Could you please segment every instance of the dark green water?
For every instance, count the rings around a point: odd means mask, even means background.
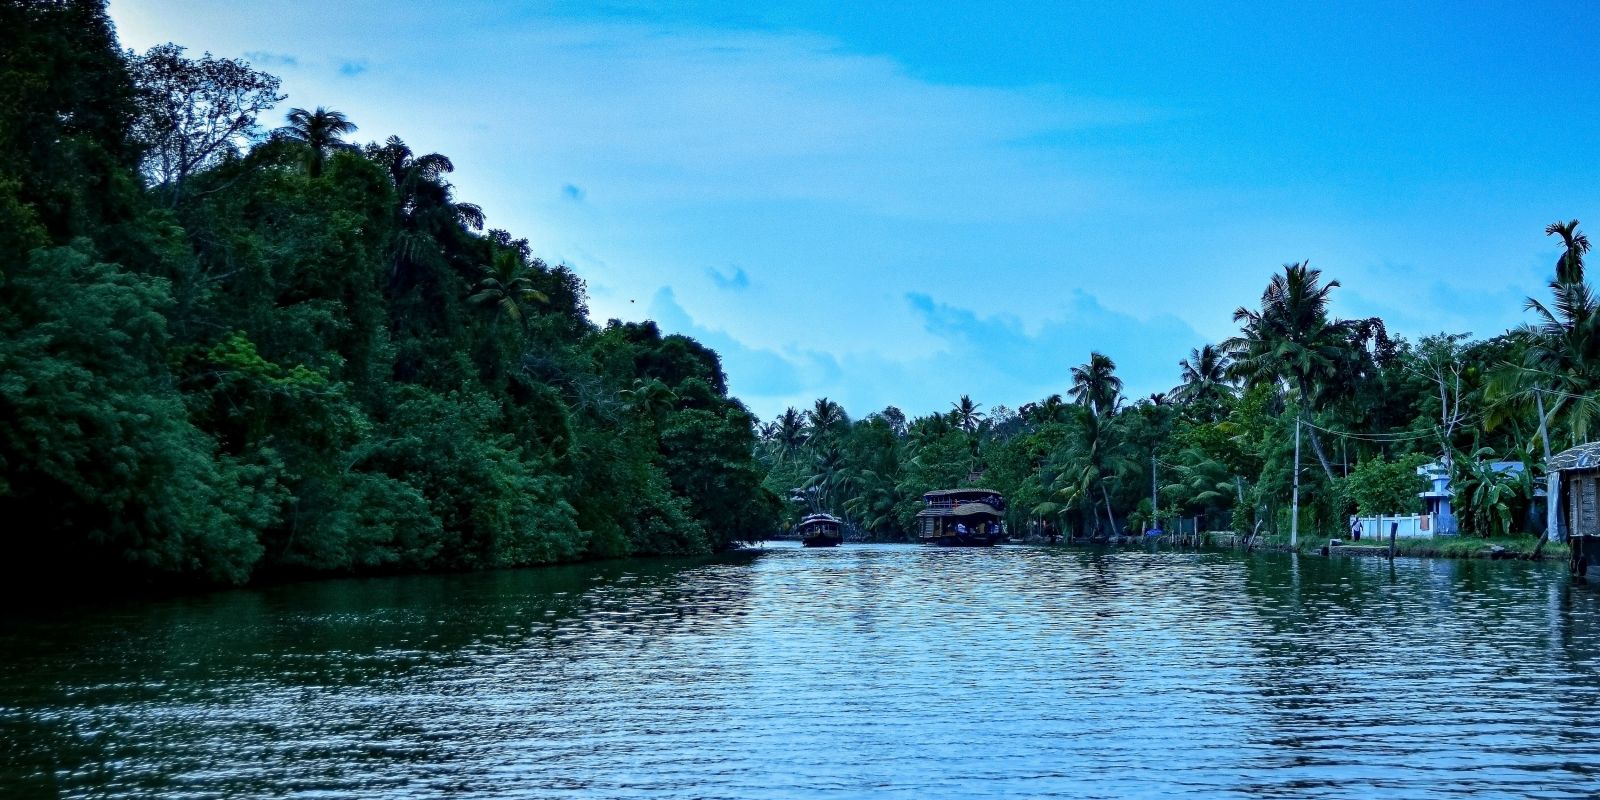
[[[1560,568],[1512,563],[1298,559],[1261,555],[849,546],[830,551],[788,548],[703,562],[644,562],[473,575],[330,582],[3,619],[0,634],[0,794],[60,796],[712,797],[1263,796],[1304,797],[1574,797],[1600,794],[1600,591],[1570,584]]]

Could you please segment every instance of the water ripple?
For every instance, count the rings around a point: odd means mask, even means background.
[[[1184,795],[1231,797],[1578,797],[1599,794],[1600,594],[1542,565],[1424,561],[1397,563],[1204,553],[850,546],[833,550],[786,548],[707,561],[616,564],[472,575],[327,582],[107,609],[82,609],[0,620],[0,795],[212,797],[222,795],[726,798],[827,797],[1110,797]]]

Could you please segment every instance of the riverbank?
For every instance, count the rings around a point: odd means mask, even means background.
[[[1531,558],[1538,544],[1539,538],[1530,534],[1502,537],[1455,536],[1426,539],[1397,539],[1395,543],[1395,557],[1466,559],[1507,559],[1526,560]],[[1310,556],[1322,556],[1330,541],[1327,536],[1302,535],[1295,546],[1290,546],[1288,534],[1259,536],[1251,547],[1253,551],[1278,552],[1298,552]],[[1341,541],[1346,551],[1331,554],[1338,556],[1388,556],[1388,542],[1367,539],[1357,542],[1346,539]],[[1228,532],[1208,532],[1201,534],[1201,546],[1224,549],[1238,549],[1242,547],[1243,536]],[[1539,553],[1539,561],[1565,562],[1569,557],[1569,549],[1565,543],[1547,543]],[[1160,546],[1179,547],[1192,546],[1192,538],[1179,539],[1164,536],[1150,543]],[[1130,537],[1122,544],[1138,544],[1148,541]],[[1087,542],[1063,542],[1055,546],[1083,545]],[[1052,546],[1036,541],[1039,546]]]
[[[1491,559],[1496,558],[1531,559],[1539,541],[1538,537],[1531,535],[1518,535],[1503,537],[1452,536],[1423,539],[1396,539],[1395,544],[1395,556],[1414,557],[1468,559]],[[1287,534],[1276,536],[1262,536],[1256,545],[1257,549],[1296,551],[1309,555],[1320,555],[1329,542],[1329,537],[1301,536],[1297,547],[1290,547]],[[1568,547],[1562,543],[1546,543],[1539,555],[1540,561],[1565,561],[1569,556]],[[1364,539],[1359,542],[1343,539],[1343,545],[1379,548],[1386,556],[1389,544],[1387,540]]]

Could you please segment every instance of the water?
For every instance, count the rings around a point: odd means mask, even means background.
[[[698,562],[639,562],[473,575],[324,582],[0,620],[0,795],[86,796],[725,797],[1089,797],[1185,795],[1252,797],[1570,797],[1600,794],[1600,590],[1570,584],[1559,567],[1512,563],[1298,559],[1289,556],[1032,549],[944,550],[911,546],[848,546],[830,551],[783,548]]]

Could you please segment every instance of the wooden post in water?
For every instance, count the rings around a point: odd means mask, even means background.
[[[1389,560],[1393,561],[1396,554],[1396,545],[1397,531],[1400,524],[1398,521],[1392,521],[1389,543]]]

